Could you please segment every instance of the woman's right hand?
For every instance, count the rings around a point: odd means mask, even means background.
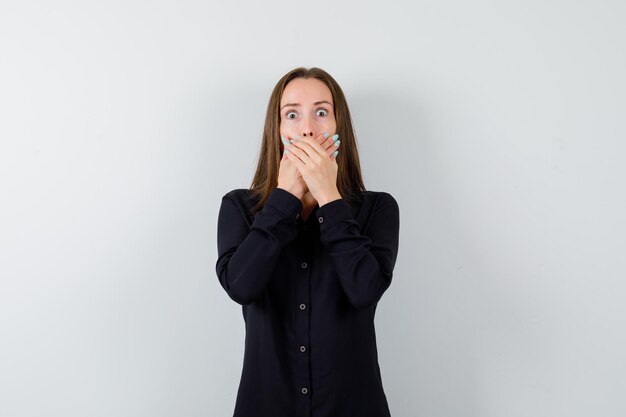
[[[296,165],[285,155],[283,147],[283,155],[280,162],[277,187],[286,190],[300,199],[307,193],[308,187]],[[281,139],[285,145],[285,140],[281,134]]]

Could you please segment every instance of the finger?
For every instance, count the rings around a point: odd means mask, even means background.
[[[287,147],[292,140],[289,136],[286,136],[282,134],[280,136],[281,141],[283,145],[283,150],[286,149],[287,149]]]
[[[320,142],[320,146],[324,149],[326,154],[330,157],[334,151],[334,149],[332,146],[333,142],[328,135],[329,134],[323,134],[319,136],[318,137]]]
[[[291,150],[287,155],[287,158],[298,168],[299,172],[304,166],[303,162],[299,159],[299,157],[295,155]]]
[[[322,133],[316,137],[317,142],[318,142],[323,149],[327,149],[331,144],[332,146],[332,140],[328,138],[331,136],[327,133]]]
[[[325,133],[321,134],[316,138],[322,147],[323,148],[327,148],[331,143],[332,145],[332,140],[328,138],[330,138],[330,134],[328,133]]]
[[[280,134],[280,139],[282,143],[284,148],[287,147],[290,143],[294,141],[295,140],[291,137],[287,135]]]
[[[328,135],[326,133],[322,133],[315,137],[315,139],[319,144],[323,146],[326,141],[327,136],[324,135]]]
[[[286,147],[291,155],[292,152],[304,165],[309,166],[314,163],[311,159],[306,151],[301,148],[305,143],[299,143],[301,139],[295,140],[295,141]]]
[[[287,148],[287,146],[283,146],[283,150],[282,154],[281,161],[287,159],[287,154],[288,156],[289,150]]]
[[[316,141],[320,142],[320,146],[322,147],[324,154],[328,157],[332,158],[335,151],[336,151],[340,141],[335,141],[330,136],[326,139],[322,133],[315,138]],[[302,149],[306,151],[310,155],[314,151],[311,147],[308,151],[303,145]],[[295,141],[296,143],[299,139]]]
[[[326,151],[328,154],[334,157],[333,155],[338,149],[340,142],[340,140],[333,141],[334,143],[329,146]]]
[[[327,133],[320,135],[322,141],[320,145],[328,157],[332,157],[333,153],[338,150],[338,147],[340,143],[340,140],[338,140],[339,135],[337,134],[331,136]],[[327,136],[324,140],[323,138]]]
[[[326,151],[315,139],[311,138],[301,138],[292,144],[305,151],[312,162],[317,163],[323,157],[327,157]]]
[[[280,137],[280,141],[282,142],[283,146],[282,145],[283,150],[283,154],[284,158],[280,159],[287,159],[287,154],[289,154],[288,149],[289,145],[294,141],[292,137],[288,135],[285,135],[281,134]]]
[[[317,137],[321,137],[320,142],[321,147],[326,151],[329,156],[336,150],[336,146],[338,146],[339,142],[338,140],[339,136],[340,135],[336,134],[332,136],[331,137],[329,133],[324,133]],[[337,145],[334,147],[332,145]]]
[[[326,152],[325,153],[326,148],[321,145],[318,141],[314,140],[311,138],[307,138],[304,142],[310,145],[317,154],[321,156],[325,156]]]

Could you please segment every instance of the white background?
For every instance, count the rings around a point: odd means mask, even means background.
[[[400,249],[392,284],[378,304],[376,326],[383,383],[393,417],[621,417],[626,415],[626,287],[625,154],[626,124],[626,6],[619,0],[431,1],[380,2],[346,1],[232,2],[110,1],[1,1],[0,14],[0,417],[128,417],[231,416],[243,360],[244,325],[240,306],[229,299],[216,278],[216,224],[221,195],[232,189],[249,187],[258,154],[266,107],[272,88],[283,74],[298,66],[317,66],[329,72],[343,87],[354,119],[367,189],[392,193],[401,210]]]

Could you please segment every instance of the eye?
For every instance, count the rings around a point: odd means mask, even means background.
[[[289,119],[293,119],[293,117],[288,116],[291,114],[296,114],[296,112],[292,111],[291,111],[287,113],[286,116]]]
[[[324,109],[319,109],[318,111],[318,115],[320,111],[325,113],[324,116],[328,114],[328,112]]]

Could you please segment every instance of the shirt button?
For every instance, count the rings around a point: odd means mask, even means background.
[[[300,350],[301,352],[305,352],[306,350],[306,348],[303,344],[301,347],[300,345]]]
[[[318,219],[319,223],[322,223],[324,219],[322,218],[324,217],[319,217]]]
[[[302,268],[304,269],[308,268],[306,267],[308,266],[306,262],[303,262],[301,265]]]
[[[308,393],[308,389],[305,387],[303,387],[302,390],[301,390],[303,394],[307,394]]]
[[[300,306],[299,306],[301,310],[303,310],[307,307],[306,306],[305,304],[300,304]]]

